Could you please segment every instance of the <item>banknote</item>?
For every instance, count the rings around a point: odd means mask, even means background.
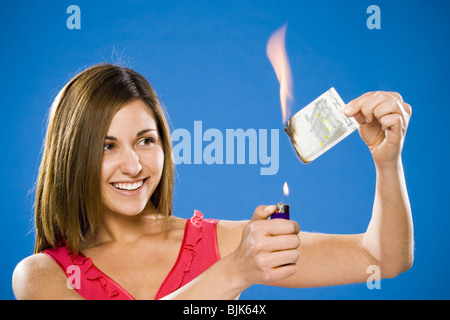
[[[288,134],[295,149],[302,162],[309,163],[327,151],[354,131],[359,127],[357,121],[352,117],[347,117],[344,113],[345,104],[334,88],[331,88],[305,107],[299,111],[288,120],[284,131]]]

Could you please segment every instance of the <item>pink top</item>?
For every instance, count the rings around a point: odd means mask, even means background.
[[[195,278],[220,259],[217,241],[216,228],[218,220],[208,219],[203,219],[203,215],[200,211],[194,210],[194,214],[192,218],[187,220],[182,243],[176,262],[163,282],[154,299],[160,299],[183,286]],[[72,266],[78,266],[81,275],[79,285],[73,287],[77,292],[86,299],[91,300],[132,300],[136,299],[111,278],[104,273],[93,264],[91,258],[84,256],[81,252],[76,256],[72,255],[67,248],[64,241],[54,248],[43,250],[42,252],[54,260],[64,271],[68,278],[74,275],[76,269]]]

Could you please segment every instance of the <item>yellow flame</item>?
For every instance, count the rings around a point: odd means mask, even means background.
[[[289,196],[289,190],[287,182],[285,182],[283,186],[283,192],[285,196]]]
[[[292,76],[289,62],[285,48],[285,37],[287,24],[284,25],[274,32],[269,39],[266,47],[266,51],[268,58],[274,69],[280,85],[280,99],[283,123],[286,122],[290,114],[290,104],[293,100],[293,93],[292,89],[293,85]]]

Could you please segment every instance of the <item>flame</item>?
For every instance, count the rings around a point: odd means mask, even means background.
[[[292,91],[293,84],[291,71],[289,62],[285,48],[285,37],[287,24],[285,24],[274,32],[269,39],[266,47],[266,51],[268,58],[274,69],[280,85],[280,95],[281,107],[283,123],[285,123],[289,117],[290,113],[290,104],[293,100],[293,89]]]
[[[289,190],[287,182],[285,182],[283,186],[283,192],[285,196],[289,196]]]

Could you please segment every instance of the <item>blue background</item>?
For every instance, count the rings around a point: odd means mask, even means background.
[[[174,204],[176,215],[187,218],[198,208],[208,217],[220,219],[250,219],[256,205],[276,203],[282,199],[291,204],[292,218],[297,220],[303,230],[330,233],[363,233],[369,223],[374,193],[375,173],[369,151],[356,132],[309,165],[300,163],[283,129],[277,79],[265,53],[266,42],[273,31],[287,22],[286,46],[293,73],[295,102],[293,114],[333,85],[346,103],[367,91],[380,90],[398,91],[414,109],[403,152],[404,165],[415,225],[415,262],[410,270],[393,279],[382,280],[380,290],[369,290],[365,283],[313,289],[291,289],[254,286],[242,294],[242,299],[446,299],[450,297],[448,269],[449,263],[449,144],[448,140],[449,96],[449,21],[450,3],[446,1],[386,1],[382,0],[310,1],[105,1],[2,1],[0,5],[1,119],[1,222],[0,299],[13,299],[11,276],[15,265],[33,251],[33,187],[39,165],[47,111],[54,97],[69,79],[84,68],[100,62],[122,62],[147,77],[163,101],[169,113],[173,128],[186,128],[193,134],[193,121],[202,120],[203,129],[216,128],[225,133],[226,129],[280,129],[280,168],[276,175],[260,176],[260,165],[178,165]],[[81,9],[81,30],[68,30],[66,7],[76,3]],[[368,30],[366,8],[373,3],[381,8],[381,30]],[[287,180],[291,191],[289,198],[282,197],[282,185]]]

